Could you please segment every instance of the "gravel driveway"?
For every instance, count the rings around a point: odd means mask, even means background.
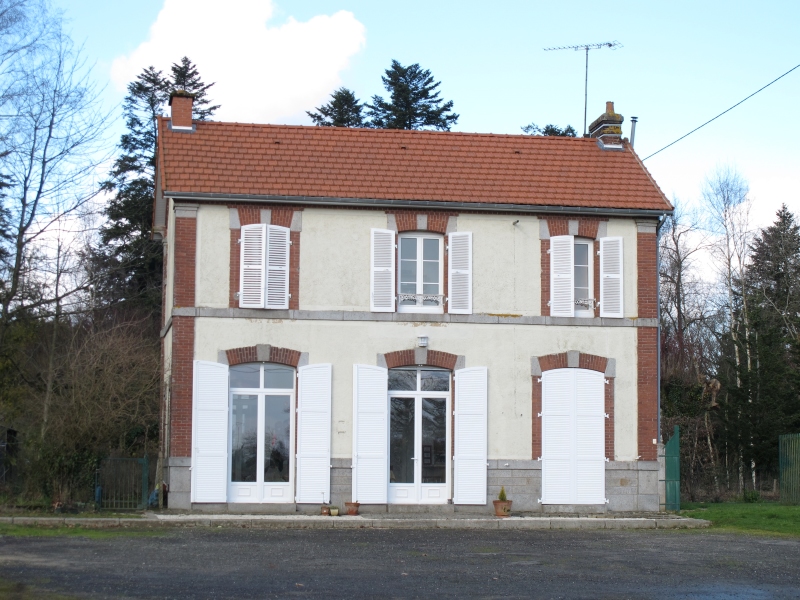
[[[103,598],[259,598],[288,597],[365,598],[707,598],[724,599],[800,598],[800,541],[698,531],[572,531],[342,530],[199,529],[172,529],[156,537],[117,537],[112,539],[0,537],[0,577],[8,581],[23,582],[78,597]]]

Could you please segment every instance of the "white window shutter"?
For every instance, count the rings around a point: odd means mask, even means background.
[[[322,503],[330,501],[331,422],[331,376],[332,370],[330,364],[314,364],[298,368],[297,475],[296,503]]]
[[[572,504],[572,484],[574,477],[572,466],[572,449],[574,442],[573,411],[574,397],[574,369],[559,369],[544,372],[542,379],[542,398],[542,504]]]
[[[388,495],[388,370],[380,367],[355,364],[353,374],[354,409],[353,414],[353,457],[352,500],[364,504],[386,504]]]
[[[619,237],[600,238],[600,316],[621,318],[624,316],[623,309],[623,239]]]
[[[454,484],[454,504],[486,505],[487,501],[487,427],[488,371],[486,367],[474,367],[455,371],[455,415]]]
[[[266,239],[266,225],[262,224],[241,226],[240,253],[240,283],[239,306],[243,308],[264,308]]]
[[[604,374],[595,371],[580,369],[571,369],[575,374],[575,493],[574,504],[605,504],[605,451]]]
[[[228,470],[228,424],[229,404],[228,365],[203,361],[194,361],[193,390],[191,501],[199,503],[205,502],[222,503],[227,502]]]
[[[290,246],[290,229],[274,225],[267,225],[266,263],[265,308],[272,309],[289,309],[289,268]]]
[[[467,232],[449,233],[448,238],[449,257],[448,266],[448,312],[455,314],[472,314],[472,232]]]
[[[563,317],[574,317],[574,236],[555,236],[550,238],[550,316]]]
[[[377,229],[371,229],[371,273],[370,306],[371,312],[395,312],[395,232],[391,230]]]

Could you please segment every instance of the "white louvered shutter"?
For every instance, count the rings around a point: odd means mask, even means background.
[[[331,422],[331,376],[332,370],[330,364],[316,364],[299,367],[298,372],[297,450],[297,503],[321,503],[330,501]]]
[[[619,237],[600,238],[600,317],[624,317],[623,308],[623,239]]]
[[[456,371],[455,378],[454,485],[454,504],[486,505],[487,501],[487,427],[488,371],[486,367],[474,367]]]
[[[240,253],[240,286],[239,307],[244,308],[264,308],[266,240],[266,225],[262,224],[241,226]]]
[[[289,267],[290,245],[290,229],[274,225],[267,225],[266,277],[265,294],[265,308],[272,309],[287,309],[289,305]]]
[[[574,317],[574,236],[556,236],[550,238],[550,316],[565,317]]]
[[[575,495],[573,504],[605,504],[605,448],[604,377],[602,373],[581,369],[571,369],[575,374]]]
[[[448,237],[449,258],[448,263],[448,312],[455,314],[472,314],[472,232],[467,232],[450,233]]]
[[[370,310],[374,312],[395,312],[395,232],[391,230],[371,229],[371,267]]]
[[[198,503],[209,502],[219,503],[227,501],[228,469],[228,422],[229,406],[228,365],[203,361],[193,361],[193,394],[191,500]]]
[[[353,374],[354,403],[353,420],[353,457],[352,500],[364,504],[387,504],[388,493],[388,370],[380,367],[355,364]]]
[[[574,369],[558,369],[545,372],[543,376],[542,413],[542,504],[571,504],[573,499],[572,484],[574,477],[572,459],[572,449],[574,445],[573,411],[574,397]]]

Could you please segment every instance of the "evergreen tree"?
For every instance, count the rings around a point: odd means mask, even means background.
[[[351,90],[341,87],[332,93],[330,102],[317,108],[316,112],[305,111],[317,126],[338,127],[364,127],[364,122],[362,114],[363,106]]]
[[[373,96],[372,103],[366,105],[372,126],[379,128],[396,129],[421,129],[432,128],[440,130],[448,130],[457,123],[459,115],[452,112],[453,101],[444,102],[439,96],[437,89],[441,82],[435,82],[429,70],[421,68],[418,63],[405,67],[394,59],[390,67],[382,78],[385,89],[391,94],[388,102],[378,95]]]
[[[151,239],[153,205],[155,189],[156,147],[157,128],[155,118],[164,112],[171,90],[183,89],[195,95],[193,118],[205,121],[219,106],[212,106],[206,92],[214,84],[204,84],[191,61],[185,57],[180,62],[172,65],[172,77],[166,77],[152,66],[145,69],[128,87],[123,109],[127,130],[120,139],[120,155],[114,162],[107,181],[101,185],[111,196],[105,210],[107,221],[100,229],[100,238],[103,246],[92,252],[90,265],[95,281],[95,301],[103,305],[113,305],[124,302],[158,316],[161,306],[162,260],[162,242]]]
[[[541,128],[534,123],[529,123],[531,124],[521,127],[521,128],[524,133],[529,135],[548,136],[574,137],[578,136],[575,130],[570,124],[563,128],[563,129],[550,123],[543,128]]]
[[[216,83],[203,84],[196,66],[188,57],[184,56],[179,63],[174,63],[171,68],[172,78],[171,84],[173,89],[181,89],[194,94],[193,109],[193,119],[198,120],[208,120],[220,106],[218,105],[211,105],[211,100],[207,97],[208,90]]]

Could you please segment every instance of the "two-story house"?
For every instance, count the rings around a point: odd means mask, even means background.
[[[154,223],[164,245],[163,450],[170,509],[293,512],[325,502],[359,501],[363,511],[392,510],[395,505],[445,505],[438,510],[485,510],[503,484],[517,511],[658,511],[658,414],[657,225],[672,207],[621,133],[621,119],[610,102],[587,138],[286,126],[192,121],[192,96],[179,92],[171,98],[172,116],[158,120],[158,163]]]

